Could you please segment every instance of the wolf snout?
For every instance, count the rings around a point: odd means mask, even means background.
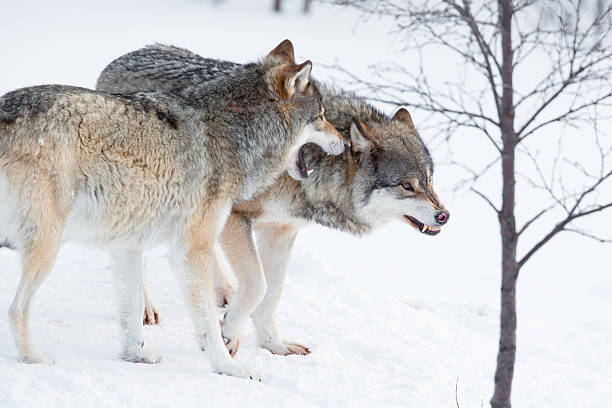
[[[346,142],[344,141],[337,140],[330,144],[330,154],[337,155],[341,154],[345,152],[347,148],[346,146],[347,146]]]
[[[438,224],[443,225],[447,223],[450,217],[450,213],[447,211],[442,211],[438,213],[437,213],[435,217],[436,220]]]

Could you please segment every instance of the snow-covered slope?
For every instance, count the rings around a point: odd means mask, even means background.
[[[487,406],[491,394],[497,339],[499,256],[496,220],[476,198],[450,195],[447,191],[455,181],[451,171],[437,165],[435,186],[453,215],[450,223],[438,237],[423,237],[404,224],[390,225],[362,239],[316,227],[309,228],[299,234],[279,312],[279,323],[286,338],[311,346],[310,356],[275,356],[257,347],[250,326],[236,359],[263,375],[263,384],[212,374],[205,355],[196,346],[187,309],[162,247],[147,255],[152,293],[163,319],[161,326],[146,328],[146,342],[163,353],[163,362],[155,366],[129,364],[118,359],[119,343],[115,293],[106,254],[70,244],[62,249],[55,268],[37,295],[32,312],[32,328],[35,344],[56,358],[56,366],[27,366],[17,361],[17,353],[9,333],[6,313],[19,279],[18,259],[12,251],[0,248],[0,407],[249,406],[359,406],[454,407],[456,380],[461,408]],[[313,59],[315,76],[322,79],[329,75],[318,63],[338,63],[362,73],[369,62],[396,59],[409,66],[388,36],[389,22],[373,20],[356,24],[359,15],[315,3],[312,15],[304,17],[298,12],[301,2],[288,2],[288,12],[278,17],[268,13],[268,1],[228,0],[215,7],[210,1],[114,0],[83,3],[75,0],[0,2],[2,53],[0,64],[0,94],[25,85],[59,83],[93,87],[99,72],[116,56],[153,42],[173,43],[207,56],[247,62],[261,56],[286,37],[294,42],[298,59]],[[572,235],[556,239],[523,270],[519,283],[519,342],[513,402],[515,407],[604,407],[612,405],[612,321],[612,278],[609,263],[611,249]],[[413,115],[418,128],[423,118]],[[344,249],[342,257],[334,250],[340,246]]]
[[[263,376],[263,384],[213,374],[204,354],[199,351],[180,289],[170,270],[164,250],[151,251],[147,257],[151,287],[163,319],[160,326],[146,328],[146,343],[162,352],[164,361],[158,365],[131,364],[118,359],[119,342],[114,285],[105,254],[74,245],[66,245],[61,252],[55,270],[41,289],[32,313],[34,339],[39,348],[57,358],[54,366],[29,366],[19,362],[8,329],[6,314],[0,315],[0,407],[166,407],[170,406],[285,407],[318,406],[444,407],[453,406],[457,379],[459,400],[462,407],[477,407],[489,397],[495,350],[496,319],[485,308],[445,305],[408,304],[390,296],[383,296],[353,283],[350,276],[340,277],[331,272],[310,253],[298,251],[292,262],[279,319],[286,336],[309,345],[313,352],[308,356],[276,356],[256,346],[253,331],[249,329],[236,359]],[[524,348],[519,361],[515,405],[519,407],[552,407],[607,406],[612,397],[608,381],[590,370],[571,365],[544,348]],[[0,309],[6,310],[16,287],[18,260],[15,253],[0,249],[1,272]]]

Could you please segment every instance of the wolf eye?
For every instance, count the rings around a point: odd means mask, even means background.
[[[402,188],[410,192],[414,192],[414,189],[410,182],[406,182],[401,184]]]

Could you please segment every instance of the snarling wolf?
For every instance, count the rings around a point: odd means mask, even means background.
[[[287,262],[299,227],[314,223],[356,234],[363,234],[391,220],[402,220],[427,235],[436,235],[449,218],[449,213],[441,203],[433,188],[433,165],[429,152],[416,130],[408,111],[400,108],[393,117],[388,117],[355,95],[319,84],[327,117],[343,136],[351,141],[351,148],[341,156],[327,156],[318,147],[309,146],[305,148],[304,160],[316,169],[308,179],[298,182],[285,175],[267,190],[250,201],[235,206],[220,237],[220,243],[240,284],[237,292],[231,299],[222,330],[229,352],[236,353],[242,328],[251,313],[262,346],[276,354],[308,354],[308,347],[282,339],[274,316],[279,302]],[[124,55],[107,66],[98,79],[97,89],[112,92],[165,89],[181,93],[190,84],[211,81],[240,69],[241,64],[205,58],[181,48],[157,44]],[[223,271],[223,263],[217,262],[214,267],[220,292],[226,297],[232,296],[233,286]],[[154,308],[148,298],[145,322],[152,323]],[[257,252],[252,237],[252,228],[257,238]]]
[[[10,324],[20,355],[29,363],[50,361],[31,346],[27,320],[30,302],[36,290],[52,267],[61,243],[67,239],[87,242],[110,250],[116,263],[124,359],[135,362],[157,363],[161,360],[160,354],[144,346],[142,325],[144,268],[142,251],[161,242],[169,243],[172,263],[183,283],[201,348],[207,351],[216,372],[247,378],[255,376],[230,358],[224,345],[216,312],[210,269],[211,253],[217,237],[232,207],[261,193],[283,172],[299,180],[307,177],[302,146],[313,142],[332,155],[345,151],[344,138],[326,121],[317,87],[310,80],[311,62],[295,65],[292,45],[287,39],[259,62],[245,65],[221,78],[184,87],[181,94],[161,91],[117,94],[113,95],[71,86],[49,85],[19,89],[0,97],[0,232],[21,252],[23,263],[22,277],[9,312]]]

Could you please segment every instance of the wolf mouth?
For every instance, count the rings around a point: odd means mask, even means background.
[[[421,222],[415,218],[411,216],[404,215],[404,217],[410,224],[421,232],[427,235],[436,235],[442,230],[438,227],[437,227],[425,224]]]
[[[309,170],[308,164],[306,162],[304,156],[304,146],[301,146],[298,152],[298,159],[296,163],[298,169],[301,176],[306,179],[312,171],[313,170]]]

